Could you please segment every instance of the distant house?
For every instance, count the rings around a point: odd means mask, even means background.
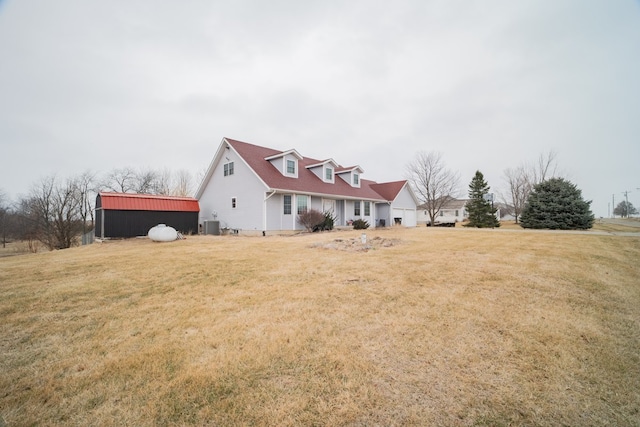
[[[388,226],[394,224],[410,227],[416,226],[416,212],[417,198],[406,181],[379,183],[361,178],[365,171],[359,165],[344,167],[331,158],[321,160],[305,157],[294,149],[283,151],[251,144],[223,137],[196,195],[201,208],[199,221],[202,227],[205,221],[219,220],[220,227],[245,233],[302,230],[297,220],[299,215],[310,209],[333,213],[336,219],[335,226],[345,226],[357,219],[364,219],[374,226]]]
[[[435,224],[454,224],[468,220],[468,213],[466,209],[466,203],[470,200],[466,199],[456,199],[452,197],[448,197],[448,199],[438,213],[435,219]],[[425,204],[421,204],[418,208],[418,224],[427,224],[431,221]],[[501,209],[504,209],[504,205],[496,204],[496,217],[500,220],[505,218],[501,218]]]
[[[468,200],[464,199],[457,199],[450,197],[448,199],[438,213],[435,219],[435,224],[454,224],[466,220],[468,216],[465,207]],[[423,204],[418,207],[418,224],[428,224],[430,220],[426,205]]]
[[[95,220],[95,238],[126,238],[147,235],[149,229],[159,224],[165,224],[184,234],[198,233],[199,205],[197,199],[191,198],[123,193],[100,192],[96,197]]]
[[[499,217],[500,221],[514,221],[515,219],[513,206],[503,203],[497,203],[496,206],[499,210]]]

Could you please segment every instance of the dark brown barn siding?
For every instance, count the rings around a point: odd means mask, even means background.
[[[124,238],[142,236],[147,235],[149,229],[159,224],[165,224],[174,228],[178,231],[184,234],[194,234],[198,232],[198,212],[179,212],[112,210],[104,210],[104,235],[100,235],[102,228],[101,220],[96,222],[96,236],[104,238]]]
[[[175,198],[154,196],[153,205],[148,206],[150,210],[134,210],[128,205],[123,209],[111,209],[105,207],[100,193],[96,199],[96,217],[95,237],[100,238],[127,238],[147,235],[149,229],[159,224],[165,224],[184,234],[198,234],[198,218],[199,212],[195,211],[193,202],[188,199],[189,204],[184,204],[184,197],[181,201]],[[122,195],[122,199],[126,200],[139,199],[135,202],[143,198],[140,196]],[[173,207],[178,206],[188,210],[158,210],[165,206]],[[109,198],[114,198],[114,194],[109,194]],[[176,199],[180,204],[176,204]]]

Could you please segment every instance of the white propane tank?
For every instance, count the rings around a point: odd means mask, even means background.
[[[173,227],[167,226],[164,224],[158,224],[150,229],[148,233],[148,237],[153,241],[160,242],[166,242],[173,241],[177,239],[177,231]]]

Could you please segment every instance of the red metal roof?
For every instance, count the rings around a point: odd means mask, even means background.
[[[126,210],[149,211],[195,212],[200,212],[198,200],[194,198],[152,195],[143,194],[121,193],[99,192],[100,203],[100,207],[106,210]]]
[[[264,182],[269,188],[288,191],[313,193],[360,199],[393,201],[406,182],[402,181],[384,184],[378,184],[373,181],[361,179],[359,188],[353,187],[342,179],[336,176],[335,183],[326,183],[315,175],[312,171],[305,167],[323,162],[320,160],[304,157],[299,162],[298,175],[297,179],[284,176],[265,159],[269,157],[284,153],[277,150],[231,139],[224,138],[238,153]],[[335,170],[352,170],[358,166],[351,166],[350,168],[339,167]]]

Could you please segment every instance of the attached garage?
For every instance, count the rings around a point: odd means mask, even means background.
[[[126,238],[146,235],[150,228],[158,224],[165,224],[184,234],[193,234],[198,232],[199,202],[194,198],[162,196],[139,194],[100,192],[96,198],[95,217],[96,221],[95,234],[96,238]]]
[[[400,224],[407,227],[415,227],[417,224],[416,213],[416,209],[410,209],[394,208],[392,212],[392,219],[394,224]]]

